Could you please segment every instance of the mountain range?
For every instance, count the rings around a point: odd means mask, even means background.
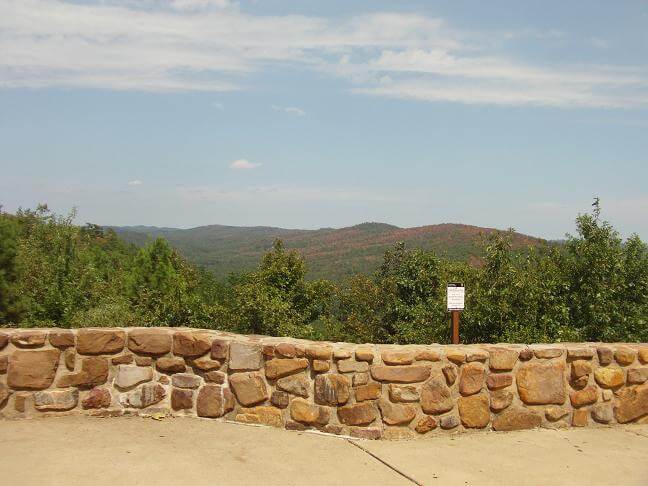
[[[242,272],[255,269],[263,254],[270,249],[275,239],[279,238],[283,240],[287,248],[299,250],[307,260],[309,278],[327,278],[336,280],[358,273],[370,273],[377,269],[382,261],[385,250],[402,240],[410,248],[432,249],[440,256],[451,259],[478,262],[483,252],[481,242],[484,236],[502,230],[459,224],[440,224],[417,227],[403,228],[383,223],[369,222],[339,229],[325,228],[310,230],[257,226],[249,227],[210,225],[187,229],[143,226],[111,227],[125,240],[140,246],[152,238],[163,237],[189,260],[214,272],[219,279],[233,272]],[[542,244],[545,240],[515,232],[512,245],[517,248]]]

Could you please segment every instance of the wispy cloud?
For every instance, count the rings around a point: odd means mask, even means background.
[[[245,159],[237,159],[230,163],[229,167],[233,170],[249,170],[254,169],[262,165],[261,163],[253,163]]]
[[[299,108],[291,106],[284,106],[272,105],[272,109],[276,111],[287,113],[292,115],[301,116],[305,116],[306,112]]]
[[[136,179],[128,182],[128,186],[135,187],[135,186],[139,186],[143,185],[143,181],[139,180],[140,179]]]

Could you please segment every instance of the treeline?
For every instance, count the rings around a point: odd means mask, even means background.
[[[445,308],[445,288],[448,281],[463,281],[467,287],[466,308],[461,320],[462,342],[639,341],[648,341],[648,247],[636,234],[624,241],[609,223],[600,220],[598,205],[593,213],[576,217],[577,233],[560,246],[532,247],[523,252],[511,250],[511,234],[488,236],[482,266],[440,259],[433,252],[407,248],[400,244],[386,252],[380,269],[372,276],[357,275],[342,282],[306,280],[306,261],[295,251],[285,249],[281,241],[276,241],[254,272],[231,276],[224,282],[217,281],[212,274],[189,263],[161,238],[140,248],[124,243],[114,232],[95,225],[75,226],[73,213],[65,217],[52,214],[45,205],[33,210],[20,210],[14,215],[0,212],[0,326],[36,327],[41,326],[79,327],[94,326],[185,326],[220,329],[243,333],[291,336],[325,340],[386,343],[449,343],[449,318]]]

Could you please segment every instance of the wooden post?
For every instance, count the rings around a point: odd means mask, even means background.
[[[459,323],[460,311],[456,310],[451,310],[452,330],[452,344],[459,344]]]

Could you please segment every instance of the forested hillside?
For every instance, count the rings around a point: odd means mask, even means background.
[[[271,227],[242,227],[211,225],[188,229],[160,228],[143,226],[129,227],[111,227],[125,240],[140,246],[158,237],[163,237],[190,261],[213,272],[217,278],[222,278],[233,272],[237,273],[253,270],[264,253],[270,249],[275,239],[281,238],[287,248],[299,250],[309,263],[308,279],[324,278],[338,280],[357,274],[371,274],[379,268],[386,250],[398,242],[404,242],[408,247],[434,251],[438,255],[447,259],[474,262],[480,261],[484,254],[483,238],[499,230],[458,224],[442,224],[410,228],[403,228],[381,223],[364,223],[355,226],[338,229],[326,228],[315,230],[295,230]],[[511,241],[513,248],[520,248],[542,244],[543,240],[512,232]]]

